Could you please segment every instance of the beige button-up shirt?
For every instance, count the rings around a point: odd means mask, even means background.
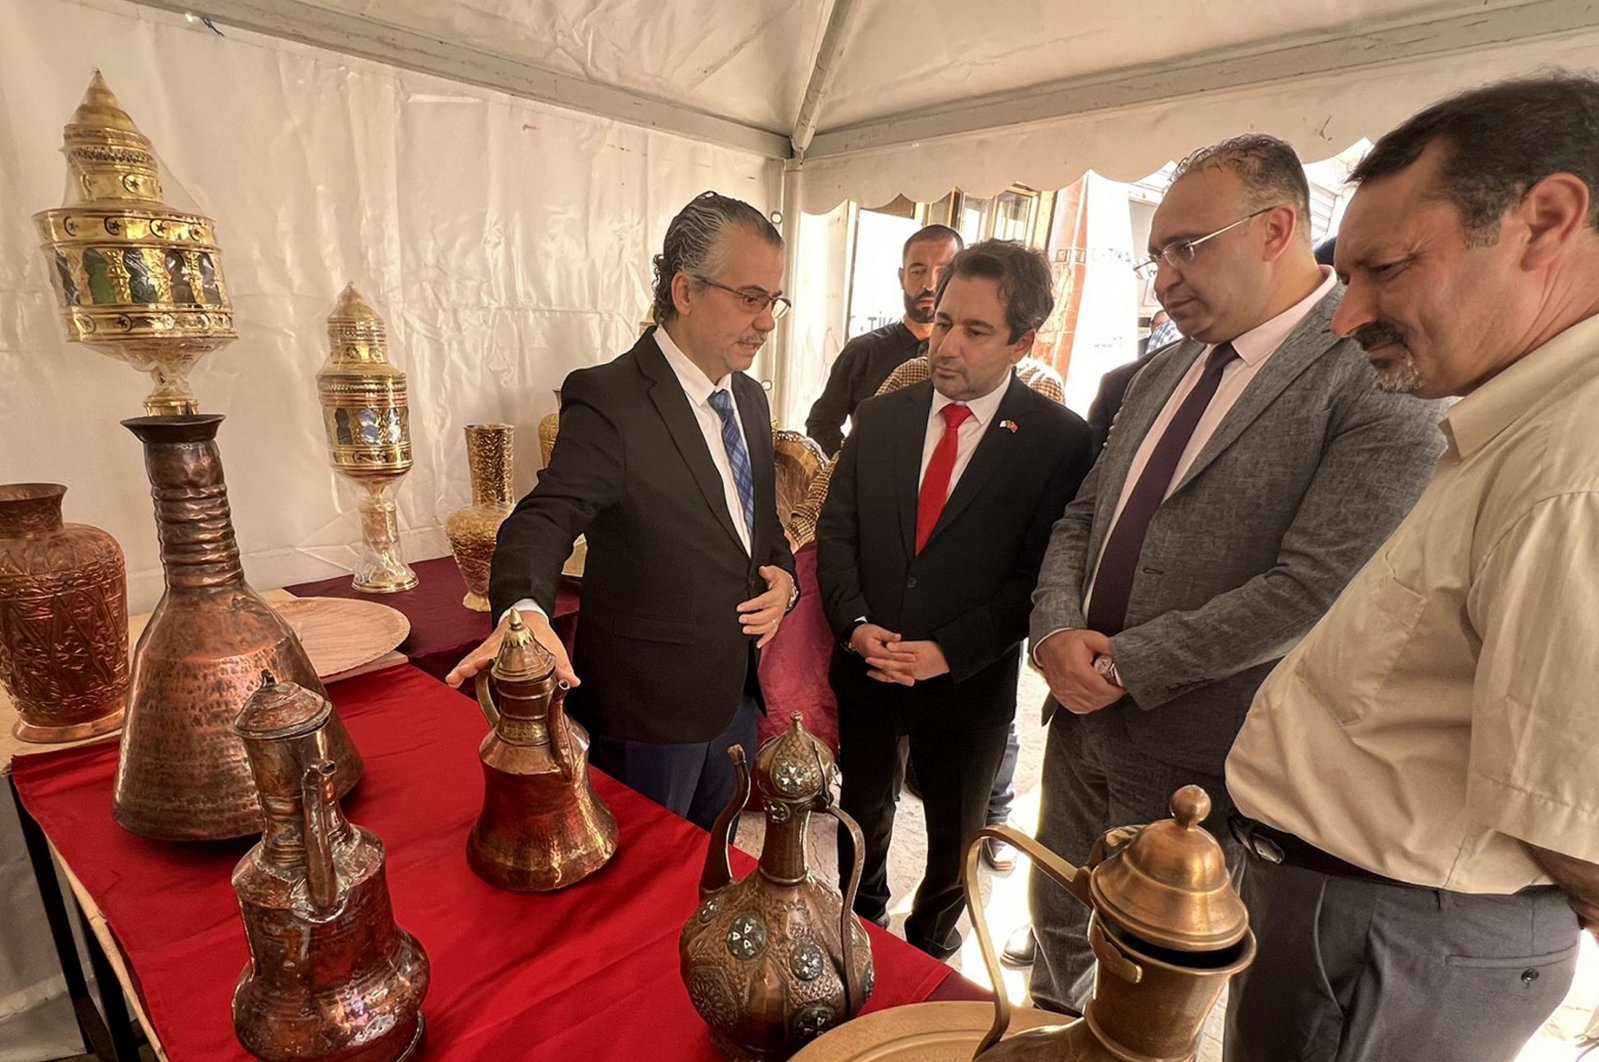
[[[1226,763],[1229,790],[1244,813],[1368,870],[1416,884],[1474,893],[1507,893],[1550,880],[1523,842],[1599,863],[1599,318],[1590,318],[1565,331],[1489,380],[1455,405],[1444,419],[1447,447],[1417,507],[1262,686]]]

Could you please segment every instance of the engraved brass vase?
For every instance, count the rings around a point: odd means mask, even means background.
[[[331,704],[320,693],[261,674],[262,686],[248,698],[234,723],[261,795],[262,839],[236,864],[233,877],[251,957],[236,987],[232,1007],[236,1035],[247,1051],[268,1062],[394,1062],[419,1056],[425,1032],[421,1007],[430,979],[429,961],[419,942],[394,922],[386,880],[384,843],[372,832],[345,820],[335,789],[336,767],[328,731],[335,718]]]
[[[514,507],[512,492],[513,426],[505,424],[468,425],[465,429],[467,455],[472,484],[472,504],[451,514],[446,521],[446,530],[456,562],[468,589],[462,605],[474,611],[487,612],[491,609],[487,596],[491,564],[499,526]]]
[[[186,377],[199,357],[237,338],[212,219],[176,210],[164,202],[156,154],[150,140],[140,132],[96,70],[82,102],[63,132],[70,179],[67,202],[60,208],[34,214],[69,338],[151,374],[156,386],[144,402],[150,415],[197,413],[198,406]]]
[[[554,658],[539,645],[514,608],[505,638],[491,670],[477,674],[476,690],[480,705],[492,728],[478,748],[485,782],[484,806],[466,844],[469,865],[482,879],[500,888],[523,892],[547,892],[575,884],[602,868],[616,850],[618,834],[615,818],[593,791],[587,760],[589,738],[583,727],[564,713],[565,686],[556,681]],[[491,684],[498,693],[498,705],[492,697]]]
[[[418,578],[401,556],[397,509],[391,493],[412,467],[406,375],[387,360],[385,323],[350,284],[328,319],[330,354],[317,376],[331,467],[365,489],[360,506],[364,548],[352,584],[356,590],[369,593],[392,593],[416,587]]]
[[[128,682],[128,627],[124,557],[113,536],[92,526],[63,523],[61,508],[66,487],[58,484],[24,483],[0,485],[0,680],[13,699],[20,717],[14,732],[20,740],[44,743],[75,740],[112,732],[122,725]]]
[[[135,418],[122,423],[144,443],[146,468],[152,487],[166,588],[136,646],[112,808],[115,821],[135,834],[166,840],[211,840],[251,835],[261,830],[261,813],[244,746],[230,724],[265,670],[321,694],[324,687],[290,626],[244,581],[216,436],[222,415]],[[328,740],[338,771],[334,783],[342,796],[362,777],[362,762],[336,713],[328,722]]]
[[[861,870],[862,837],[858,825],[831,802],[835,763],[829,750],[805,730],[797,712],[788,729],[763,744],[756,755],[752,774],[766,814],[766,832],[758,869],[740,882],[732,879],[728,851],[731,831],[750,794],[751,779],[741,746],[729,750],[737,776],[736,792],[713,826],[701,883],[701,903],[680,934],[681,973],[695,1008],[710,1026],[714,1045],[729,1060],[786,1059],[818,1035],[858,1014],[873,990],[874,971],[868,939],[852,909]],[[811,874],[807,852],[808,825],[812,813],[830,814],[846,828],[853,842],[850,876],[844,896]]]

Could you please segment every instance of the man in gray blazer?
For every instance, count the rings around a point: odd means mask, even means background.
[[[1039,840],[1071,862],[1083,861],[1097,836],[1108,828],[1166,817],[1171,793],[1185,782],[1203,785],[1213,801],[1207,827],[1237,855],[1224,824],[1229,807],[1222,766],[1256,689],[1273,666],[1312,625],[1415,502],[1441,448],[1439,405],[1381,391],[1360,346],[1334,336],[1328,324],[1342,296],[1332,272],[1314,261],[1308,228],[1308,188],[1299,159],[1285,142],[1254,133],[1201,150],[1184,160],[1153,220],[1149,262],[1160,301],[1187,339],[1154,356],[1132,382],[1101,458],[1053,530],[1033,601],[1031,651],[1051,688]],[[1040,1006],[1078,1012],[1089,995],[1093,957],[1085,939],[1088,909],[1035,873],[1031,897],[1038,944],[1032,995]]]

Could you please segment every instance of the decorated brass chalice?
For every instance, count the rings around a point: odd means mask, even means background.
[[[151,374],[156,386],[144,402],[149,415],[193,414],[199,410],[186,376],[199,357],[237,339],[212,219],[176,209],[164,202],[158,163],[151,141],[140,132],[96,70],[84,99],[63,131],[71,184],[63,207],[34,214],[69,340],[90,347]]]
[[[451,514],[446,520],[446,533],[467,590],[463,606],[474,611],[487,612],[491,609],[487,596],[491,564],[497,541],[497,529],[514,507],[512,492],[512,452],[513,426],[506,424],[476,424],[466,426],[465,433],[472,492],[472,504]]]
[[[360,504],[364,549],[353,578],[353,588],[366,593],[388,593],[412,589],[419,580],[400,555],[397,508],[390,494],[412,467],[406,375],[387,361],[385,323],[350,284],[327,320],[331,354],[317,376],[331,467],[362,487],[366,492]]]
[[[879,1012],[832,1032],[796,1057],[796,1062],[858,1060],[948,1062],[1194,1062],[1204,1022],[1230,978],[1254,961],[1255,942],[1244,906],[1234,890],[1220,844],[1200,826],[1212,806],[1206,792],[1192,784],[1176,791],[1170,804],[1174,817],[1147,825],[1116,828],[1100,837],[1083,868],[1068,864],[1030,838],[1002,826],[982,828],[969,842],[965,873],[966,896],[986,965],[993,984],[1003,984],[995,948],[982,917],[977,883],[980,846],[985,837],[998,837],[1026,853],[1041,871],[1092,909],[1087,935],[1097,960],[1094,994],[1080,1019],[1059,1025],[1060,1016],[1028,1008],[1013,1008],[1000,990],[992,1008],[982,1003],[926,1003]]]
[[[477,674],[476,690],[480,705],[492,728],[478,749],[485,781],[484,807],[469,837],[466,856],[473,871],[490,884],[513,891],[552,891],[577,883],[602,868],[616,850],[618,834],[615,818],[594,792],[587,762],[588,734],[564,712],[565,684],[556,681],[554,657],[537,643],[516,609],[511,609],[509,627],[490,671]],[[499,693],[498,706],[492,697],[491,686]]]

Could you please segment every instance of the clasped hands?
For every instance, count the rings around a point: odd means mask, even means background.
[[[869,677],[882,682],[910,686],[917,682],[948,673],[949,667],[941,647],[934,640],[904,640],[900,634],[866,621],[858,625],[850,635],[850,649],[867,661]]]
[[[1109,681],[1094,668],[1095,657],[1111,655],[1111,642],[1109,637],[1097,631],[1085,629],[1067,629],[1050,634],[1033,649],[1033,659],[1048,682],[1053,698],[1064,708],[1075,714],[1086,715],[1109,706],[1127,694],[1124,688]]]

